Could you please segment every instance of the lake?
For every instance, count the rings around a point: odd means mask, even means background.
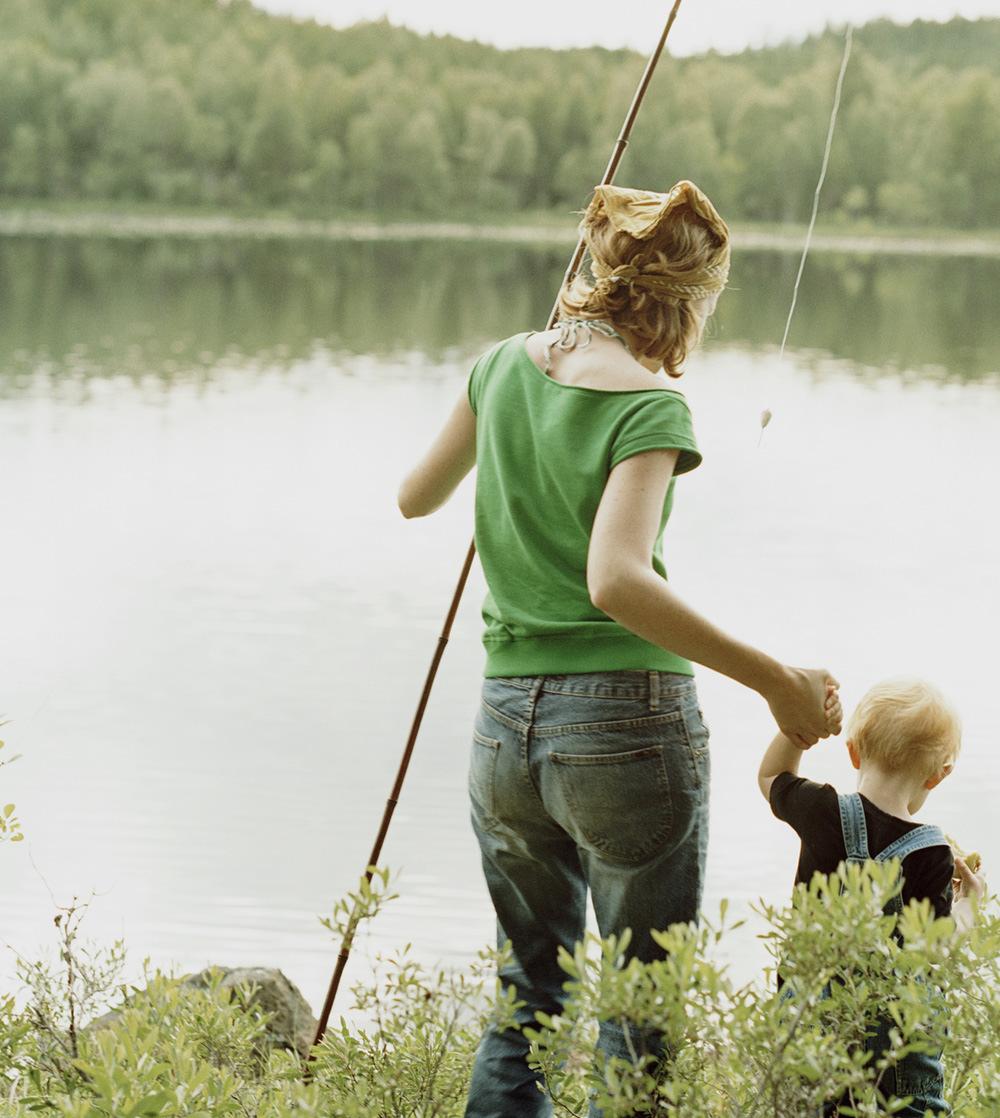
[[[337,951],[317,920],[361,873],[472,531],[473,478],[433,518],[404,522],[394,504],[397,486],[462,391],[473,359],[496,338],[544,324],[567,256],[554,248],[434,241],[351,243],[158,239],[0,238],[0,619],[0,719],[14,764],[0,772],[0,802],[16,801],[27,841],[0,849],[0,968],[52,949],[55,905],[94,895],[83,933],[98,942],[125,938],[134,975],[145,955],[162,967],[256,964],[281,967],[317,1006]],[[788,254],[741,252],[706,342],[680,383],[692,406],[705,465],[680,481],[664,550],[674,587],[721,626],[791,662],[833,669],[848,708],[876,678],[910,672],[937,680],[961,709],[965,728],[961,762],[923,811],[990,864],[999,851],[1000,691],[995,679],[1000,534],[996,514],[1000,459],[1000,259],[813,255],[783,362],[777,353],[798,260]],[[479,608],[485,586],[474,565],[384,854],[402,895],[358,942],[347,980],[363,976],[374,953],[411,940],[418,958],[461,966],[494,934],[467,812],[464,774],[483,663]],[[771,732],[764,703],[729,681],[702,671],[698,682],[713,738],[713,814],[706,910],[728,896],[742,915],[756,898],[788,896],[797,844],[761,801],[753,778]],[[805,757],[804,773],[851,786],[843,742],[824,742]],[[734,970],[749,979],[766,961],[753,918],[728,947]],[[759,441],[759,415],[766,406],[775,418]]]

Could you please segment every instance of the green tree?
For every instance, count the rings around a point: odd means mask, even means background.
[[[496,144],[494,177],[500,189],[500,200],[509,208],[519,208],[527,202],[537,158],[537,143],[533,132],[527,121],[522,118],[515,118],[504,123],[497,137]]]
[[[955,215],[958,225],[982,226],[1000,224],[1000,86],[996,74],[983,70],[970,70],[944,96],[939,150],[945,166],[953,168],[959,185],[943,202]]]
[[[45,193],[43,157],[41,139],[35,127],[26,123],[20,123],[15,126],[3,172],[2,188],[13,194],[33,195],[37,196]]]
[[[248,0],[73,0],[0,0],[0,188],[8,194],[174,200],[194,203],[343,206],[445,215],[458,199],[471,211],[579,205],[603,169],[644,63],[628,50],[502,50],[445,36],[422,36],[382,20],[341,30],[263,12]],[[1000,20],[954,20],[946,24],[877,22],[858,29],[823,201],[823,214],[887,221],[982,226],[999,224]],[[657,188],[684,176],[697,179],[733,219],[802,220],[809,214],[844,37],[833,30],[796,45],[671,60],[652,83],[619,179]]]
[[[498,172],[501,152],[498,141],[503,125],[501,117],[495,110],[478,105],[473,105],[467,108],[465,115],[462,142],[457,152],[458,162],[458,184],[461,197],[474,205],[489,205],[494,176]]]
[[[288,181],[306,166],[308,140],[299,93],[298,74],[293,61],[286,51],[277,48],[269,55],[264,68],[253,114],[239,150],[239,164],[252,194],[270,203],[279,202],[286,193]]]
[[[299,188],[302,197],[325,208],[343,207],[345,203],[346,171],[345,157],[339,144],[333,139],[323,139],[318,143],[313,162],[308,171],[303,174]]]

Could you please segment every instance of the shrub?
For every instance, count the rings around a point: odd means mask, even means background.
[[[593,1095],[609,1117],[652,1113],[662,1118],[799,1118],[817,1113],[823,1100],[849,1095],[852,1113],[862,1118],[892,1111],[896,1103],[878,1098],[884,1069],[917,1046],[944,1048],[947,1095],[957,1118],[994,1118],[1000,1111],[1000,919],[994,900],[984,905],[975,929],[959,935],[951,919],[935,920],[928,904],[910,904],[898,918],[882,912],[896,885],[894,866],[849,866],[798,888],[791,904],[780,908],[762,904],[772,965],[759,982],[737,985],[715,955],[731,930],[724,905],[718,922],[672,927],[656,935],[667,957],[650,965],[626,960],[627,938],[588,939],[560,960],[568,978],[564,1012],[525,1028],[535,1066],[542,1069],[558,1116],[584,1115]],[[265,1016],[248,1000],[218,986],[182,991],[179,980],[151,971],[142,988],[108,985],[123,960],[120,950],[84,952],[74,937],[56,968],[38,964],[21,971],[28,984],[25,1006],[0,997],[0,1118],[45,1114],[74,1118],[202,1118],[231,1115],[254,1118],[459,1118],[478,1037],[490,1018],[513,1028],[515,1001],[491,976],[499,955],[486,951],[466,974],[429,969],[412,958],[409,948],[378,960],[373,977],[353,987],[353,1024],[341,1018],[316,1051],[306,1074],[294,1055],[264,1049]],[[84,1005],[66,980],[66,967],[103,976],[94,1003],[112,992],[125,1004],[104,1028],[78,1028],[71,1043],[70,1022]],[[634,1058],[601,1064],[596,1049],[596,1019],[617,1018],[634,1041]],[[877,1010],[895,1021],[889,1050],[875,1062],[858,1047]],[[384,873],[358,894],[368,918],[388,899]],[[641,1038],[662,1033],[672,1056],[658,1076]],[[339,905],[328,925],[340,935],[349,926],[351,905]],[[778,965],[796,997],[782,1002],[773,989]]]
[[[738,987],[711,956],[724,936],[725,908],[719,928],[676,926],[656,935],[668,958],[648,965],[621,961],[626,941],[594,940],[561,959],[569,979],[566,1012],[530,1032],[534,1062],[545,1070],[558,1114],[583,1114],[585,1098],[592,1092],[609,1117],[647,1112],[689,1118],[801,1118],[819,1113],[824,1101],[849,1097],[840,1113],[865,1116],[891,1112],[893,1100],[879,1097],[885,1070],[909,1051],[944,1049],[946,1092],[956,1118],[983,1118],[1000,1112],[1000,927],[995,904],[985,906],[973,931],[959,935],[952,919],[934,919],[929,903],[910,904],[898,919],[881,909],[897,887],[895,866],[844,866],[828,879],[818,874],[808,887],[799,886],[790,907],[761,906],[770,928],[766,937],[774,964],[762,981]],[[635,1060],[612,1059],[602,1069],[595,1047],[594,1017],[615,1018],[637,1038]],[[890,1048],[878,1061],[864,1055],[860,1042],[879,1014],[894,1019]],[[651,1030],[660,1032],[674,1056],[658,1083],[651,1060],[639,1050],[640,1039]],[[797,995],[790,1001],[780,1001],[773,982],[777,964]]]

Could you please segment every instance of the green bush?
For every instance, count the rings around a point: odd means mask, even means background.
[[[934,920],[929,903],[909,905],[898,920],[901,943],[892,934],[898,919],[881,912],[895,888],[895,867],[845,867],[828,879],[818,874],[809,887],[799,887],[790,907],[761,906],[770,928],[766,938],[775,963],[762,982],[737,986],[712,956],[725,934],[725,908],[720,928],[675,926],[655,938],[670,953],[664,961],[646,965],[620,962],[626,941],[596,940],[561,960],[570,980],[567,1012],[531,1033],[533,1052],[564,1114],[583,1114],[583,1099],[593,1090],[608,1116],[648,1112],[688,1118],[799,1118],[818,1114],[824,1101],[848,1095],[853,1107],[840,1113],[864,1116],[892,1112],[892,1100],[879,1100],[884,1069],[913,1049],[944,1049],[947,1094],[957,1118],[982,1118],[1000,1113],[1000,927],[995,904],[985,907],[974,931],[959,935],[951,919]],[[592,1020],[596,1015],[617,1019],[636,1036],[636,1060],[598,1064]],[[864,1056],[860,1045],[877,1012],[895,1020],[892,1048],[878,1062]],[[650,1058],[642,1056],[638,1040],[650,1030],[660,1031],[674,1056],[661,1083],[655,1080]],[[772,978],[779,962],[782,974],[794,987],[797,996],[788,1003],[778,999]]]
[[[535,1065],[544,1070],[557,1115],[583,1115],[592,1092],[609,1117],[651,1113],[667,1118],[800,1118],[816,1114],[823,1100],[849,1094],[857,1117],[893,1112],[894,1101],[878,1099],[884,1068],[916,1047],[944,1047],[947,1093],[956,1118],[994,1118],[1000,1111],[1000,919],[994,899],[984,905],[974,930],[959,934],[951,920],[935,920],[928,904],[911,904],[898,919],[882,911],[895,886],[895,868],[846,866],[829,879],[818,876],[783,908],[761,905],[773,965],[758,982],[737,984],[715,956],[731,930],[724,906],[718,922],[670,928],[657,935],[667,958],[647,965],[625,960],[627,939],[589,939],[562,959],[568,996],[564,1012],[526,1029]],[[498,955],[486,951],[466,973],[427,969],[407,949],[378,960],[373,977],[353,988],[352,1020],[333,1023],[305,1073],[296,1057],[264,1046],[265,1017],[248,999],[215,985],[203,990],[182,989],[180,980],[151,971],[141,987],[115,985],[123,958],[120,947],[104,953],[83,950],[67,917],[61,924],[60,963],[22,966],[23,1006],[0,997],[0,1118],[36,1114],[83,1118],[242,1116],[246,1118],[456,1118],[461,1114],[475,1046],[489,1019],[512,1025],[516,1003],[492,978]],[[635,1043],[635,1059],[599,1062],[595,1048],[597,1018],[620,1020]],[[354,900],[361,900],[365,917],[374,916],[390,895],[382,872],[326,923],[340,936],[350,928]],[[866,1060],[858,1045],[877,1011],[895,1020],[891,1048],[880,1061]],[[659,1079],[640,1038],[662,1033],[672,1056]],[[81,1016],[96,1012],[104,1001],[122,1006],[102,1027],[80,1027]],[[783,1003],[773,992],[777,966],[797,994]]]

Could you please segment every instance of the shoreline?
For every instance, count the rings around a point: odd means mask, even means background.
[[[569,220],[565,225],[516,223],[506,224],[457,221],[376,221],[369,218],[321,219],[213,214],[153,214],[101,211],[62,213],[41,209],[0,211],[0,237],[59,236],[130,238],[170,237],[189,238],[230,238],[317,239],[333,241],[453,240],[573,246],[575,229]],[[887,232],[815,232],[811,251],[861,254],[877,252],[904,255],[1000,257],[1000,234],[987,234]],[[733,243],[736,248],[799,253],[804,245],[805,227],[781,229],[742,228],[733,226]]]

